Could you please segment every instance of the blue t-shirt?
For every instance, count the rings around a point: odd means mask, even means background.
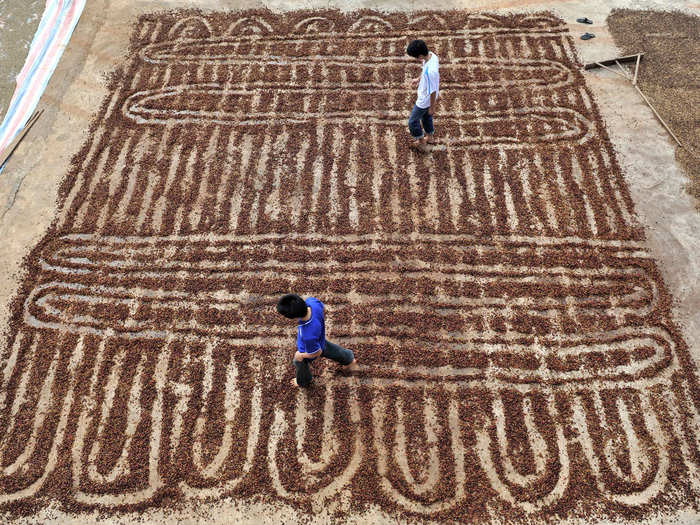
[[[310,297],[305,300],[306,305],[311,308],[311,318],[304,322],[300,321],[298,327],[297,346],[300,353],[314,353],[321,349],[325,349],[325,330],[324,307],[323,303],[314,297]]]

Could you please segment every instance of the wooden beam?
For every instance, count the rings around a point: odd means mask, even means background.
[[[615,60],[615,62],[618,67],[623,73],[626,79],[627,78],[628,80],[632,80],[627,71],[621,64],[618,60]]]
[[[600,67],[624,77],[631,82],[636,90],[663,126],[677,143],[679,147],[683,148],[682,144],[678,138],[654,107],[644,93],[640,89],[637,82],[640,60],[644,53],[638,53],[638,54],[615,58],[608,60],[585,64],[584,69],[588,70]],[[635,62],[635,67],[633,76],[622,67],[621,62]],[[617,65],[620,71],[607,67],[614,64]]]
[[[634,85],[635,88],[658,119],[674,139],[677,142],[678,146],[682,148],[683,146],[679,139],[676,136],[667,124],[659,114],[651,103],[637,85]]]
[[[618,62],[632,62],[637,61],[638,57],[641,58],[645,53],[639,53],[637,54],[614,58],[613,59],[605,60],[589,63],[584,64],[584,69],[587,70],[596,68],[601,67],[602,64],[607,66],[614,65]]]
[[[641,54],[640,53],[637,57],[635,68],[634,76],[633,81],[633,85],[635,85],[636,86],[641,56]]]
[[[602,64],[598,64],[599,66],[616,74],[621,76],[629,81],[629,77],[622,72],[612,68],[608,67],[607,66]],[[619,69],[622,69],[621,65]]]
[[[37,120],[38,120],[44,110],[42,109],[35,112],[29,119],[23,128],[9,144],[2,153],[0,151],[0,167],[2,167],[12,154],[18,145]]]

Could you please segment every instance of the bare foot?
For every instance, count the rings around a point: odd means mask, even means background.
[[[422,153],[427,153],[430,151],[427,145],[421,141],[413,141],[411,145],[412,148]]]
[[[359,366],[357,362],[357,359],[354,359],[351,363],[346,366],[346,369],[351,372],[355,372],[359,370]]]
[[[436,144],[437,142],[437,141],[434,136],[435,135],[426,135],[426,143],[429,144]]]

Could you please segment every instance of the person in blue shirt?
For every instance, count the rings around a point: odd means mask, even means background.
[[[298,325],[297,342],[297,351],[294,356],[293,363],[296,369],[296,377],[293,381],[294,385],[305,388],[310,385],[312,378],[310,363],[320,356],[333,360],[353,371],[357,370],[358,366],[353,352],[325,339],[325,325],[324,304],[316,298],[310,297],[305,300],[296,294],[287,294],[280,298],[277,305],[277,311],[286,318],[296,320]]]

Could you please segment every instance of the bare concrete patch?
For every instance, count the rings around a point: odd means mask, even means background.
[[[684,146],[676,149],[676,156],[691,180],[687,189],[696,199],[700,199],[700,80],[700,17],[680,12],[622,10],[613,10],[608,19],[610,30],[616,42],[625,53],[645,52],[645,56],[640,68],[639,84]]]

